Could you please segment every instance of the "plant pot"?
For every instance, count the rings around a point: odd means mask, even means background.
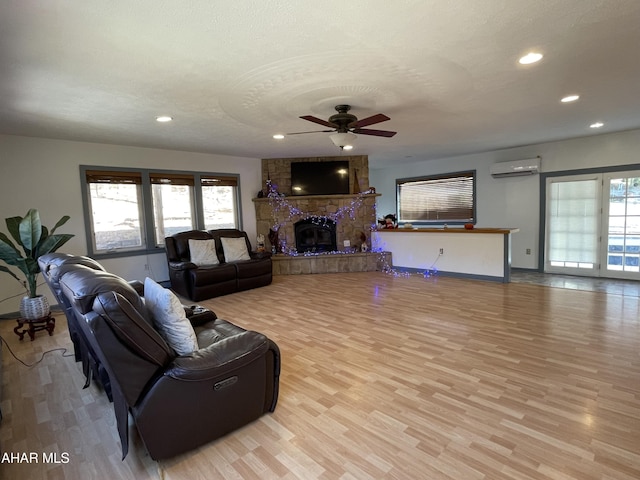
[[[23,297],[20,304],[20,313],[23,318],[30,320],[35,320],[48,317],[50,311],[50,307],[46,296],[38,295],[37,297],[31,298],[27,296]]]

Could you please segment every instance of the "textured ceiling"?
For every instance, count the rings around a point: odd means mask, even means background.
[[[104,2],[73,0],[9,0],[0,7],[0,133],[215,153],[260,158],[334,155],[339,152],[325,133],[290,136],[279,142],[271,138],[274,133],[323,129],[298,117],[306,114],[328,119],[337,104],[350,104],[358,119],[382,112],[392,120],[369,127],[398,131],[392,139],[360,135],[352,154],[368,154],[373,167],[610,132],[640,128],[640,0],[414,0],[309,1],[115,0]],[[546,55],[539,64],[519,66],[517,58],[533,49]],[[574,91],[582,96],[578,102],[562,105],[558,99]],[[154,118],[162,113],[174,116],[174,122],[159,125]],[[597,133],[588,127],[597,120],[606,123]]]

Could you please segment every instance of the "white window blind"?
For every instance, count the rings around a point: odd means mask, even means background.
[[[399,222],[459,223],[474,222],[475,202],[475,190],[474,186],[475,172],[470,171],[452,174],[410,179],[397,180]]]
[[[575,268],[594,268],[597,262],[599,229],[598,222],[600,203],[598,194],[599,180],[595,179],[572,181],[551,181],[547,186],[548,206],[548,233],[547,260],[551,266]]]

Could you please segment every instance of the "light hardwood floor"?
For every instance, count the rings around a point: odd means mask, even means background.
[[[69,452],[68,464],[0,464],[0,477],[6,479],[306,479],[414,479],[497,480],[510,479],[637,480],[640,476],[640,298],[525,284],[504,284],[447,278],[394,277],[380,273],[277,276],[271,286],[201,302],[235,324],[267,334],[279,344],[282,354],[280,397],[276,412],[193,452],[159,464],[150,460],[132,428],[133,448],[122,463],[112,407],[94,386],[82,391],[82,376],[77,363],[55,351],[30,370],[17,363],[4,348],[3,409],[5,418],[0,427],[2,452]],[[31,363],[44,349],[70,345],[62,318],[52,338],[40,332],[34,342],[20,342],[11,331],[15,322],[0,321],[0,332],[19,355]]]

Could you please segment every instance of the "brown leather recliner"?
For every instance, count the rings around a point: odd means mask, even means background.
[[[46,283],[55,297],[59,306],[64,312],[67,319],[69,334],[73,344],[75,360],[82,362],[83,372],[86,378],[84,388],[88,387],[93,379],[103,388],[110,401],[113,400],[111,392],[109,376],[101,365],[90,344],[87,340],[83,331],[78,325],[78,321],[69,301],[62,292],[59,281],[63,274],[67,272],[72,265],[80,265],[101,271],[106,271],[100,263],[90,257],[74,255],[67,253],[50,253],[38,257],[38,263]],[[201,320],[206,312],[211,315],[215,314],[197,305],[183,305],[185,315],[190,318],[197,314]],[[126,281],[142,297],[144,288],[142,282],[136,280]]]
[[[278,395],[280,356],[278,346],[262,334],[244,329],[215,317],[201,325],[195,325],[199,349],[187,355],[177,355],[157,332],[140,296],[129,284],[119,277],[80,265],[69,267],[60,280],[61,290],[69,301],[82,329],[110,378],[118,429],[124,458],[128,451],[128,416],[129,412],[150,455],[155,460],[171,457],[202,445],[246,424],[275,409]]]
[[[97,381],[99,385],[103,387],[109,399],[112,400],[109,377],[106,372],[101,366],[85,337],[84,333],[78,324],[78,320],[73,312],[71,303],[63,294],[59,282],[61,277],[71,265],[80,265],[100,271],[106,271],[102,265],[90,257],[73,255],[66,253],[50,253],[38,257],[38,263],[44,279],[57,301],[59,306],[64,312],[67,319],[68,330],[74,349],[75,361],[81,361],[83,370],[86,380],[84,388],[89,386],[92,378]],[[140,286],[142,289],[142,284],[137,282]]]
[[[105,270],[97,261],[85,256],[77,256],[67,253],[49,253],[39,257],[37,261],[42,274],[45,281],[54,295],[59,305],[64,311],[67,314],[71,306],[62,294],[59,285],[59,279],[64,270],[61,266],[75,264],[81,264],[99,270]],[[67,315],[69,333],[73,344],[76,362],[81,360],[81,347],[77,325],[74,315]]]
[[[195,301],[201,300],[268,285],[272,282],[272,266],[270,253],[264,252],[253,252],[246,232],[235,229],[218,229],[209,231],[199,230],[193,230],[179,233],[165,238],[165,246],[168,263],[171,288],[177,293]],[[189,239],[198,240],[214,239],[219,264],[211,266],[198,266],[192,262],[189,247]],[[221,240],[222,237],[244,238],[251,259],[233,262],[226,261]]]

